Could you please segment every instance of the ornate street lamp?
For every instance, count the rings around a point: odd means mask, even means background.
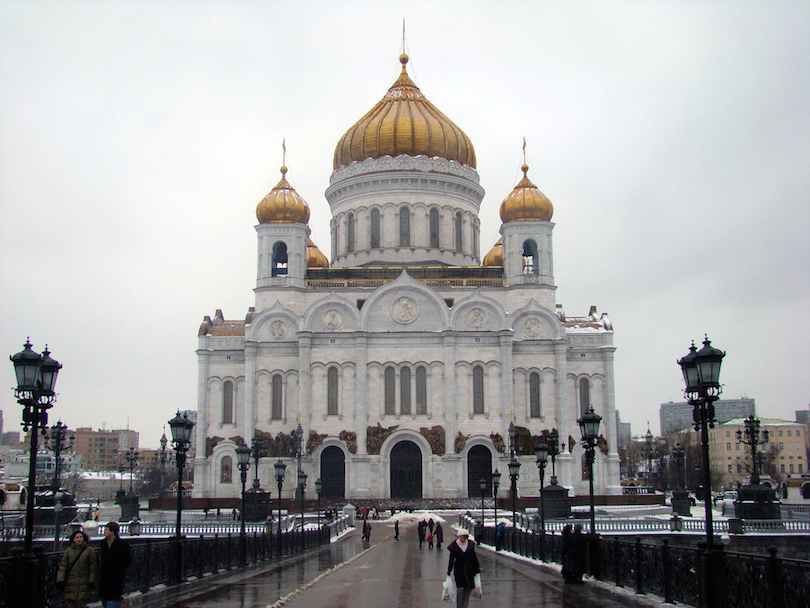
[[[492,474],[492,482],[494,502],[494,518],[496,534],[497,534],[498,519],[497,516],[497,506],[498,490],[500,485],[501,473],[496,469]],[[498,548],[496,542],[496,551]]]
[[[50,357],[47,345],[42,354],[34,352],[28,338],[22,351],[10,357],[14,367],[17,385],[15,389],[15,397],[23,408],[22,425],[25,431],[30,431],[29,473],[26,501],[26,513],[24,543],[24,567],[23,580],[18,582],[20,586],[19,605],[35,607],[42,602],[41,594],[44,586],[43,579],[44,572],[38,567],[38,562],[33,553],[34,510],[36,491],[36,464],[38,448],[38,434],[47,427],[47,411],[56,400],[55,389],[56,380],[62,365]]]
[[[581,442],[586,451],[586,461],[588,465],[589,489],[590,521],[590,528],[591,534],[595,534],[595,516],[594,493],[594,472],[595,448],[598,438],[599,427],[602,417],[595,413],[592,406],[578,421],[580,428],[582,437]]]
[[[167,451],[166,449],[168,442],[165,432],[165,425],[164,427],[164,431],[160,441],[160,447],[158,457],[159,462],[161,466],[159,497],[162,498],[165,496],[165,467],[167,460]]]
[[[286,465],[280,458],[274,466],[275,470],[275,478],[277,482],[278,490],[278,555],[280,558],[282,551],[282,539],[281,516],[281,497],[282,487],[285,476]]]
[[[541,534],[545,537],[545,519],[544,498],[543,494],[544,490],[544,475],[548,460],[550,450],[549,445],[545,442],[541,442],[536,447],[536,464],[538,468],[540,479],[540,505],[541,527]]]
[[[555,486],[558,484],[556,473],[556,457],[560,454],[559,445],[559,436],[557,430],[553,429],[546,440],[549,450],[548,454],[551,459],[552,467],[552,474],[550,480],[550,485]]]
[[[255,462],[255,467],[253,485],[253,490],[260,490],[259,472],[259,462],[264,445],[262,439],[259,437],[254,435],[251,444],[252,447],[251,454]]]
[[[745,431],[738,429],[736,432],[737,441],[749,446],[751,448],[753,464],[753,472],[750,479],[750,485],[756,485],[760,483],[760,476],[758,468],[757,449],[758,446],[765,446],[769,441],[769,430],[760,431],[760,421],[751,415],[744,420]]]
[[[708,428],[713,428],[716,421],[714,403],[723,391],[718,381],[724,352],[712,347],[710,342],[706,336],[702,348],[699,352],[693,342],[687,355],[680,359],[678,363],[682,370],[686,388],[685,395],[688,401],[693,407],[693,417],[695,430],[701,432],[703,478],[703,493],[705,516],[705,529],[707,546],[710,550],[714,546],[711,495],[711,484]]]
[[[46,448],[54,453],[54,474],[52,484],[52,492],[55,494],[61,486],[62,458],[63,451],[72,449],[75,442],[75,436],[66,437],[68,428],[60,419],[56,424],[52,425],[48,433],[45,444]]]
[[[178,470],[177,501],[177,512],[175,536],[175,561],[174,584],[179,583],[182,578],[182,550],[181,543],[182,537],[181,532],[182,510],[183,478],[183,471],[186,461],[186,456],[191,444],[191,435],[194,424],[185,413],[181,416],[178,409],[176,416],[168,422],[172,436],[172,443],[176,454],[175,459]]]
[[[517,481],[519,478],[519,472],[521,464],[513,454],[512,458],[508,464],[509,476],[511,483],[512,505],[512,517],[513,529],[516,529],[516,507],[517,485]]]
[[[240,531],[241,558],[242,566],[246,565],[246,541],[245,518],[245,494],[247,475],[248,470],[250,466],[251,450],[244,442],[236,449],[237,467],[240,471],[241,485]]]
[[[653,444],[654,438],[649,428],[649,422],[647,431],[645,435],[646,448],[647,464],[647,484],[651,489],[653,485],[652,480],[652,468],[653,448]]]
[[[479,486],[481,494],[481,512],[482,518],[481,516],[482,528],[483,528],[485,522],[484,507],[484,503],[485,493],[487,489],[487,482],[486,478],[482,477],[479,480]]]
[[[685,451],[679,442],[676,445],[672,450],[672,455],[678,470],[678,479],[679,489],[684,489],[684,471]]]
[[[298,474],[298,488],[300,492],[301,510],[301,530],[303,535],[304,529],[305,503],[305,490],[308,476],[303,470],[299,469]],[[302,535],[302,544],[303,542],[303,537]]]
[[[134,493],[133,492],[133,473],[135,468],[136,468],[139,456],[139,452],[134,449],[134,447],[130,447],[125,454],[125,458],[129,466],[130,474],[130,494]]]
[[[319,477],[315,482],[315,486],[317,497],[317,524],[319,532],[321,531],[320,520],[321,509],[320,500],[322,488],[322,481]]]

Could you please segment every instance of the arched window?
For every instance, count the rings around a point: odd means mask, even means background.
[[[532,372],[529,377],[529,391],[530,413],[530,417],[535,418],[541,418],[540,395],[540,375],[536,372]]]
[[[327,372],[327,415],[338,415],[338,371],[337,367],[330,367]]]
[[[386,415],[391,415],[395,414],[395,370],[390,367],[385,369],[384,376],[384,411]]]
[[[347,252],[353,252],[355,249],[355,217],[353,213],[349,213],[347,216]]]
[[[406,207],[401,207],[399,214],[400,236],[400,246],[410,246],[410,210]]]
[[[376,208],[371,210],[370,229],[370,244],[371,248],[380,248],[380,210]]]
[[[282,376],[277,374],[273,376],[271,383],[272,395],[271,418],[273,420],[282,420],[282,407],[283,387]]]
[[[409,367],[403,367],[400,373],[400,410],[401,414],[411,414],[411,372]]]
[[[439,213],[437,208],[433,208],[430,210],[429,219],[430,247],[435,248],[439,248]]]
[[[590,387],[588,379],[582,378],[579,382],[580,404],[580,411],[583,415],[589,410],[590,406]]]
[[[222,417],[222,424],[231,424],[234,422],[233,415],[233,396],[234,398],[233,382],[227,380],[223,385]]]
[[[271,271],[271,276],[284,276],[288,274],[288,262],[287,247],[284,242],[276,242],[273,247]]]
[[[455,247],[456,251],[462,251],[463,242],[462,233],[462,216],[461,212],[457,212],[455,216]]]
[[[482,366],[475,366],[473,369],[473,414],[484,414],[484,371]]]
[[[523,245],[523,274],[539,274],[539,262],[536,243],[532,240],[526,240]]]
[[[427,414],[427,392],[426,369],[423,365],[416,368],[416,414]]]
[[[233,462],[230,456],[225,456],[221,459],[220,466],[220,483],[232,483],[232,471],[233,467],[232,462]]]

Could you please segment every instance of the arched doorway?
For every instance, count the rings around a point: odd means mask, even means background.
[[[391,498],[401,498],[405,499],[422,498],[422,457],[420,448],[412,441],[404,440],[396,444],[391,451],[390,462],[390,472]]]
[[[486,446],[480,445],[476,445],[469,450],[467,458],[468,472],[468,497],[481,499],[480,479],[483,478],[487,480],[487,488],[483,494],[487,497],[492,497],[492,463],[491,452]]]
[[[336,446],[328,446],[322,453],[320,461],[320,478],[322,482],[322,486],[321,497],[325,499],[345,499],[345,456],[343,450]]]

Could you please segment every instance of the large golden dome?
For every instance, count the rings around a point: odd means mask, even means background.
[[[521,167],[524,176],[502,203],[500,209],[500,216],[503,223],[507,223],[515,221],[550,221],[553,214],[553,206],[551,202],[527,177],[529,166],[525,164]]]
[[[256,209],[257,218],[260,223],[296,223],[307,224],[310,216],[310,211],[306,202],[292,187],[287,181],[285,176],[287,171],[286,166],[282,166],[280,170],[282,177],[278,184],[261,200]]]
[[[427,100],[407,74],[406,67],[408,56],[403,53],[400,57],[403,71],[382,100],[345,133],[336,146],[333,166],[334,170],[370,158],[379,158],[387,155],[395,157],[400,155],[438,157],[459,162],[474,169],[476,165],[475,152],[471,141],[463,131]]]

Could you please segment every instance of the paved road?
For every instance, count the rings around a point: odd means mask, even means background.
[[[363,543],[358,530],[314,556],[283,569],[240,580],[225,581],[202,596],[171,604],[167,608],[349,608],[445,608],[450,605],[441,603],[441,585],[446,575],[448,556],[446,548],[429,550],[426,543],[419,548],[415,525],[402,525],[400,541],[393,540],[393,525],[374,521],[371,543]],[[602,608],[623,608],[633,603],[623,598],[611,598],[593,582],[578,587],[563,584],[558,574],[544,572],[536,566],[501,556],[483,548],[479,552],[484,590],[484,600],[471,600],[471,608],[497,605],[508,607],[515,606],[585,608],[595,606]],[[445,537],[452,540],[453,536],[447,524]]]

